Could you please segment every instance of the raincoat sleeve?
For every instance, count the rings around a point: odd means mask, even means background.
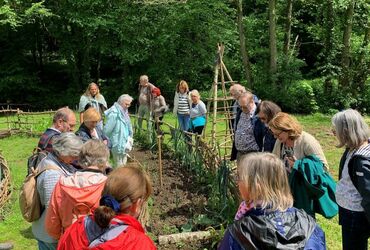
[[[52,237],[57,240],[60,238],[62,230],[61,219],[59,213],[59,206],[62,204],[58,204],[58,199],[60,202],[60,182],[58,182],[55,187],[54,191],[50,200],[49,206],[47,209],[45,220],[45,229],[48,234]]]

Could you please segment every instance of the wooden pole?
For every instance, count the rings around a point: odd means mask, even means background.
[[[215,72],[213,86],[213,117],[211,135],[211,147],[214,148],[215,148],[216,140],[215,136],[216,130],[216,122],[215,122],[217,115],[217,92],[218,88],[217,87],[219,70],[220,68],[220,63],[222,60],[223,49],[223,45],[218,44],[218,57],[217,62],[215,68]]]
[[[163,183],[162,168],[162,145],[161,147],[162,139],[162,135],[158,135],[157,138],[158,151],[159,165],[159,173],[160,181],[160,185],[161,189],[163,187]]]
[[[199,231],[197,232],[187,232],[175,234],[167,235],[160,235],[158,238],[159,245],[172,244],[179,242],[191,242],[209,239],[210,238],[212,237],[212,233],[209,231]]]
[[[231,76],[228,71],[225,64],[224,65],[223,61],[221,61],[221,66],[225,72],[230,82],[234,82],[231,77]]]

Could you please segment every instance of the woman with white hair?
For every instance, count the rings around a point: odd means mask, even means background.
[[[37,178],[37,190],[40,198],[41,204],[44,209],[39,219],[32,223],[32,231],[34,236],[38,242],[38,246],[40,250],[49,249],[56,249],[57,245],[57,241],[48,235],[45,229],[45,221],[46,213],[52,193],[57,182],[63,176],[65,177],[74,174],[77,170],[70,164],[78,159],[83,143],[81,139],[78,136],[71,132],[63,133],[53,141],[53,151],[38,164],[38,170],[41,171],[47,168],[49,169],[40,174]]]
[[[46,216],[45,225],[47,233],[55,239],[59,239],[65,230],[80,217],[91,213],[96,208],[99,206],[99,202],[104,185],[107,178],[104,173],[109,163],[109,150],[103,142],[98,140],[88,140],[83,146],[79,156],[79,164],[82,168],[82,170],[74,173],[72,176],[62,177],[56,185],[50,201]]]
[[[128,110],[132,102],[133,98],[127,94],[122,94],[118,99],[105,113],[107,120],[106,124],[104,127],[104,131],[106,135],[110,140],[112,145],[111,151],[115,167],[125,165],[127,161],[127,153],[132,149],[133,137],[133,132]]]
[[[199,91],[195,89],[191,91],[190,95],[192,102],[190,112],[190,131],[199,135],[201,135],[204,127],[206,123],[206,112],[207,112],[205,104],[201,101]]]
[[[340,161],[339,170],[339,180],[336,187],[336,200],[339,206],[339,223],[342,228],[342,247],[344,250],[349,249],[354,249],[358,250],[367,249],[368,243],[368,239],[370,236],[370,155],[369,132],[369,128],[361,114],[355,110],[351,109],[347,109],[336,114],[332,117],[333,133],[339,142],[338,147],[345,147],[346,149]]]

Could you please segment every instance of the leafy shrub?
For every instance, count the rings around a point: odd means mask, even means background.
[[[284,104],[288,107],[286,109],[292,112],[301,113],[313,113],[317,111],[319,107],[318,107],[313,89],[309,82],[310,81],[303,80],[298,82],[297,82],[290,87],[287,92],[286,104]]]

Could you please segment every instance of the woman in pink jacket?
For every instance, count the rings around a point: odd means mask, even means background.
[[[79,156],[79,163],[83,169],[71,176],[62,178],[59,181],[56,185],[46,214],[45,227],[48,234],[52,237],[58,240],[66,229],[80,217],[88,214],[97,207],[99,206],[99,200],[107,178],[104,173],[109,160],[109,150],[103,142],[96,140],[90,140],[84,144],[84,145]]]

